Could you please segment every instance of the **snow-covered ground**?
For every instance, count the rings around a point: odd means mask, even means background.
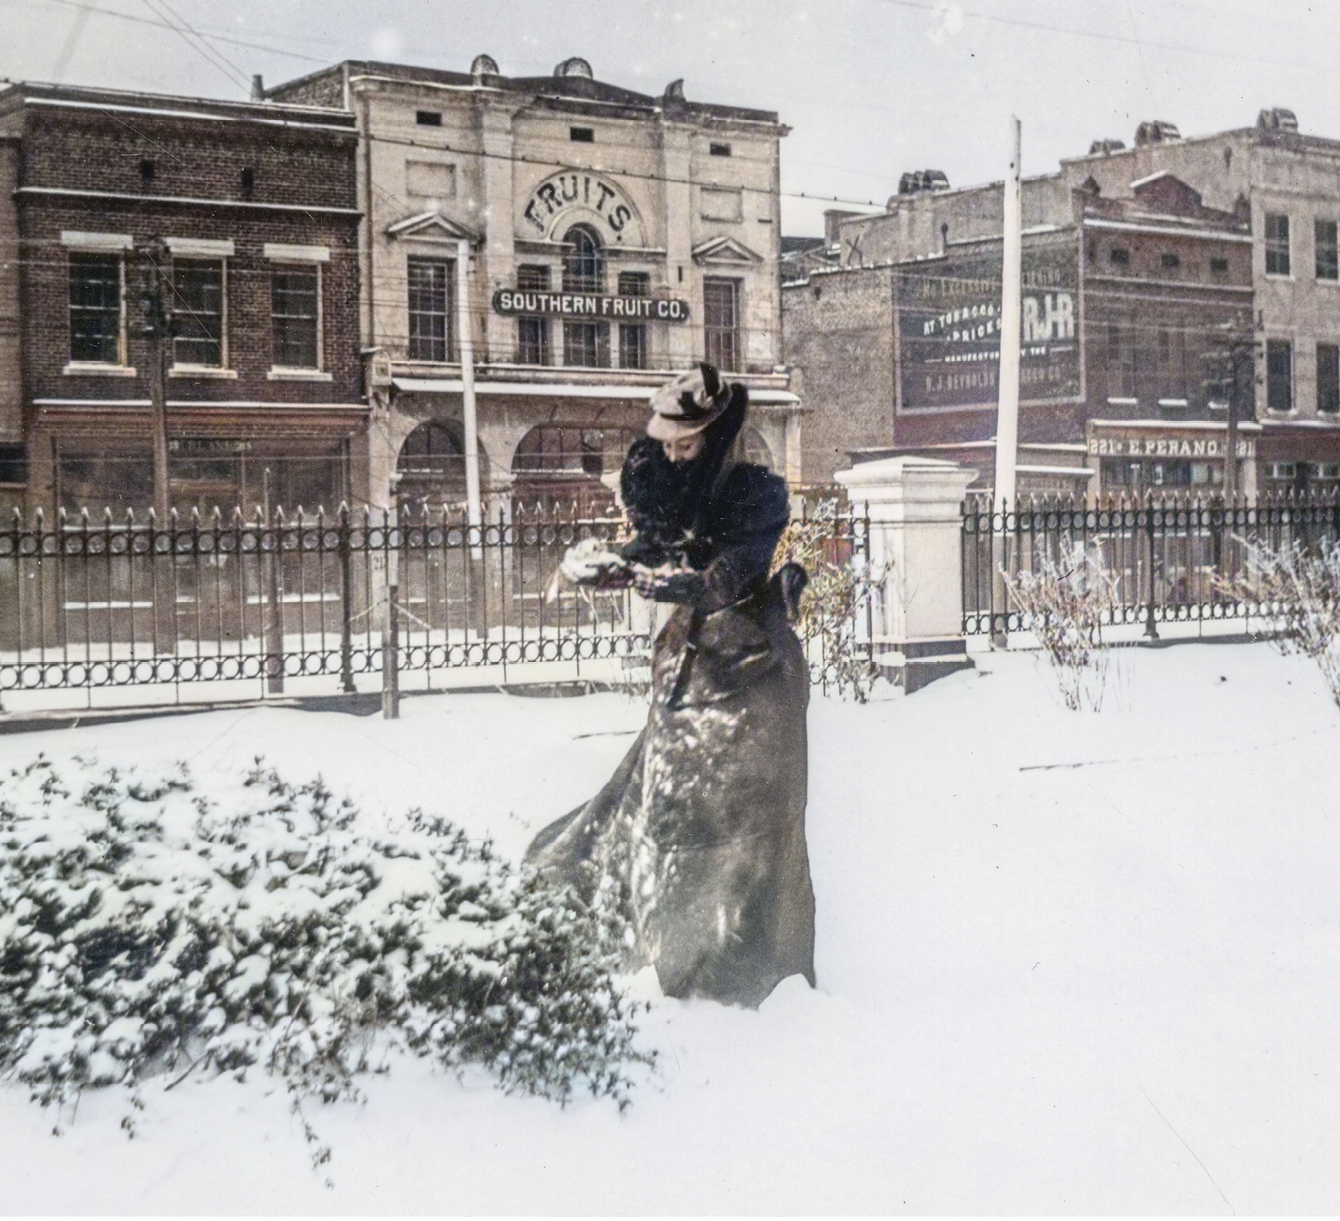
[[[1302,1213],[1340,1210],[1340,715],[1308,662],[1280,658],[1263,645],[1193,645],[1122,652],[1101,714],[1065,712],[1034,655],[998,654],[909,698],[888,694],[865,707],[817,698],[811,710],[810,842],[818,904],[818,991],[788,980],[758,1012],[659,999],[641,1025],[661,1061],[622,1116],[610,1102],[553,1103],[500,1094],[481,1073],[461,1080],[409,1061],[366,1083],[367,1102],[312,1108],[312,1120],[334,1151],[325,1188],[280,1086],[262,1076],[147,1087],[136,1140],[120,1131],[124,1095],[90,1092],[60,1126],[13,1087],[0,1089],[0,1208],[8,1212],[837,1212]],[[0,737],[0,765],[92,752],[105,762],[187,759],[202,785],[263,755],[295,782],[318,772],[374,810],[422,806],[445,814],[515,857],[538,827],[596,791],[631,741],[645,709],[619,694],[543,700],[501,695],[428,695],[404,701],[402,721],[261,708]]]

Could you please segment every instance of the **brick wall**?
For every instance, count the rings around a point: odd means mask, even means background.
[[[895,400],[892,274],[889,268],[867,268],[812,275],[807,283],[787,285],[782,288],[782,323],[786,362],[797,372],[793,387],[800,395],[805,412],[801,425],[801,480],[806,483],[829,482],[834,472],[850,465],[847,450],[892,444]]]
[[[187,120],[31,105],[25,114],[23,185],[162,196],[240,201],[246,198],[242,171],[252,170],[251,199],[258,202],[355,208],[354,135],[351,129],[322,130],[318,125],[291,126],[224,119]],[[153,162],[152,178],[142,174],[142,162]]]
[[[18,172],[19,146],[17,142],[0,138],[0,443],[13,443],[22,440],[22,377],[20,345],[19,267],[18,220],[13,194]]]
[[[231,122],[156,120],[136,114],[128,124],[117,114],[30,108],[21,185],[157,196],[219,199],[236,206],[214,206],[21,194],[19,222],[28,257],[22,279],[24,355],[29,398],[145,398],[147,344],[134,335],[139,313],[136,258],[127,259],[128,363],[140,371],[138,378],[64,375],[61,371],[70,357],[68,255],[60,240],[62,230],[130,234],[138,245],[157,237],[233,240],[236,255],[228,261],[226,318],[229,367],[237,379],[172,378],[168,395],[205,401],[357,402],[361,395],[358,320],[357,216],[265,208],[263,203],[353,209],[355,193],[354,136]],[[328,246],[332,257],[321,267],[325,369],[333,375],[330,382],[273,381],[267,376],[273,364],[270,307],[270,263],[263,258],[264,243]],[[253,199],[243,201],[242,169],[254,169]],[[155,163],[152,181],[145,182],[139,164],[149,158]]]
[[[65,375],[62,370],[70,358],[68,252],[59,244],[62,229],[130,234],[138,246],[158,236],[233,240],[236,250],[226,269],[228,367],[238,373],[235,379],[172,377],[169,397],[216,401],[237,400],[273,402],[352,402],[361,397],[358,321],[357,231],[355,219],[239,211],[209,213],[197,209],[139,208],[102,204],[91,207],[40,199],[21,208],[25,248],[37,254],[26,266],[24,280],[24,338],[29,394],[32,398],[146,398],[147,342],[134,334],[139,315],[136,257],[126,257],[128,362],[141,373],[137,378]],[[271,263],[263,258],[264,243],[329,246],[332,258],[321,269],[325,369],[333,375],[330,382],[274,381],[267,376],[273,364],[270,289]]]

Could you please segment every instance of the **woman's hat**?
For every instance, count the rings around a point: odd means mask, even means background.
[[[662,442],[675,440],[701,433],[724,411],[730,400],[730,389],[714,366],[704,362],[696,370],[680,374],[656,391],[650,401],[652,415],[646,427],[647,436]]]

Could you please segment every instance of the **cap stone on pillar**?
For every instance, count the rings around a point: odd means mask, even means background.
[[[876,663],[894,668],[909,694],[942,675],[970,666],[963,629],[961,542],[963,497],[979,472],[948,461],[914,456],[903,456],[862,463],[836,474],[854,507],[865,512],[870,522],[870,562],[883,576],[874,610],[873,645]]]

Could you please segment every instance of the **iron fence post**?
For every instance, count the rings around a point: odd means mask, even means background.
[[[282,694],[284,689],[281,587],[278,552],[280,544],[280,534],[271,504],[271,471],[266,467],[264,474],[265,523],[260,542],[264,557],[265,593],[266,611],[264,621],[266,690],[268,694]]]
[[[1148,555],[1148,594],[1145,636],[1151,640],[1156,640],[1160,637],[1157,628],[1155,613],[1156,587],[1155,558],[1155,537],[1153,500],[1151,495],[1146,502],[1146,532]]]
[[[349,519],[349,507],[346,503],[341,505],[341,514],[338,539],[341,587],[341,618],[340,671],[341,689],[343,693],[353,694],[356,690],[353,678],[352,659],[352,602],[353,598],[351,529]]]

